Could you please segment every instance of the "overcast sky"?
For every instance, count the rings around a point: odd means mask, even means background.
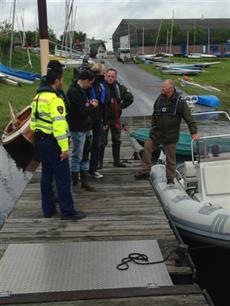
[[[174,18],[230,18],[230,0],[125,0],[121,1],[117,0],[75,0],[75,6],[77,6],[75,25],[74,30],[87,33],[87,37],[105,40],[109,42],[113,33],[123,18],[142,19],[152,19],[171,18],[174,10]],[[37,0],[16,0],[16,9],[17,17],[15,21],[15,29],[22,29],[20,17],[24,15],[25,30],[34,30],[38,24],[37,19]],[[65,0],[47,0],[48,26],[59,36],[63,32],[65,23]],[[0,22],[5,20],[9,21],[12,20],[12,14],[13,0],[0,0]]]

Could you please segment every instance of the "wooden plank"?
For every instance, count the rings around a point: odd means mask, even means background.
[[[198,286],[194,285],[181,285],[179,286],[168,286],[152,288],[151,287],[147,288],[125,288],[109,289],[93,290],[71,291],[41,293],[31,294],[33,293],[21,294],[12,294],[9,296],[0,298],[0,305],[6,305],[11,303],[15,303],[15,305],[22,303],[46,302],[53,301],[64,301],[87,300],[95,299],[118,298],[122,298],[154,296],[158,297],[163,296],[179,296],[188,294],[193,295],[201,294],[201,291]]]
[[[18,201],[15,208],[6,221],[0,233],[0,258],[4,253],[8,244],[17,243],[45,243],[89,241],[136,240],[148,240],[156,239],[165,258],[170,251],[177,247],[178,243],[165,215],[160,203],[148,181],[135,181],[134,174],[140,169],[140,161],[135,161],[130,158],[133,152],[126,134],[122,133],[122,139],[121,156],[128,158],[127,168],[113,168],[111,157],[111,143],[105,150],[105,168],[101,171],[105,177],[100,180],[90,180],[90,184],[96,188],[97,192],[89,193],[81,189],[77,194],[73,192],[73,197],[79,208],[86,212],[87,217],[76,222],[72,221],[61,221],[58,214],[50,219],[43,218],[40,206],[40,182],[41,168],[39,167]],[[46,301],[45,305],[109,305],[113,306],[120,305],[157,305],[161,306],[176,305],[187,305],[200,306],[207,305],[201,291],[192,292],[194,288],[192,284],[189,290],[181,292],[164,292],[162,296],[134,297],[113,297],[112,293],[102,300],[99,296],[88,300],[62,301],[51,302]],[[176,266],[175,260],[178,255],[174,254],[165,262],[170,275],[177,276],[183,280],[187,277],[192,277],[192,270],[188,265]],[[37,301],[30,305],[44,305]]]

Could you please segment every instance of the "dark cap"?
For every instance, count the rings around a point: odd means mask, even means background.
[[[88,70],[84,70],[81,72],[80,73],[78,77],[78,79],[83,80],[88,80],[92,81],[95,77],[93,73]]]
[[[53,60],[49,61],[49,62],[47,66],[48,71],[52,71],[50,70],[55,71],[62,72],[63,70],[64,68],[65,70],[65,65],[61,64],[58,60]]]

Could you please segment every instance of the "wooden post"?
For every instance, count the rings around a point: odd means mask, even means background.
[[[40,49],[41,69],[41,73],[42,75],[46,75],[47,71],[47,65],[49,61],[49,47],[48,32],[47,17],[47,13],[46,0],[37,0],[38,12],[39,29],[40,43]]]

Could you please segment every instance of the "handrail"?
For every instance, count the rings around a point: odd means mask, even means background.
[[[205,140],[208,139],[219,138],[230,137],[230,134],[221,134],[219,135],[212,135],[202,136],[198,139],[200,140],[193,140],[192,139],[191,144],[192,160],[193,164],[195,163],[194,152],[194,143],[196,142],[200,143],[198,142],[203,139]]]
[[[230,115],[225,111],[213,111],[207,112],[208,111],[204,112],[196,112],[192,113],[192,116],[204,115],[215,114],[222,114],[226,115],[226,117],[230,122]]]

